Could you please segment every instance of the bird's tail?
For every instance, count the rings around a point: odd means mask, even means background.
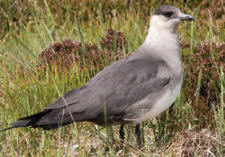
[[[11,129],[16,128],[18,127],[13,126],[11,127],[5,128],[0,130],[0,132],[4,132]]]
[[[22,118],[15,122],[10,124],[11,126],[12,127],[5,128],[1,130],[0,131],[1,132],[3,132],[14,128],[25,127],[31,126],[32,127],[38,127],[34,125],[36,124],[35,123],[41,119],[42,117],[52,111],[50,110],[45,110],[36,114],[33,114],[33,115]],[[52,129],[50,128],[46,128],[48,127],[44,126],[41,128]],[[41,127],[40,125],[39,127]]]

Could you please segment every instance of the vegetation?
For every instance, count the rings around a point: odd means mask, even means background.
[[[225,105],[224,101],[225,95],[225,66],[224,62],[225,58],[225,24],[224,1],[218,0],[188,1],[184,0],[176,1],[155,1],[145,0],[141,1],[125,0],[66,0],[62,1],[46,0],[39,1],[35,0],[26,1],[20,0],[0,1],[0,68],[0,128],[8,127],[10,123],[20,118],[40,111],[66,92],[70,90],[83,85],[94,75],[106,66],[132,52],[139,47],[144,40],[149,26],[149,17],[157,7],[163,4],[171,4],[194,16],[197,21],[190,23],[181,23],[182,31],[179,30],[185,74],[182,91],[174,104],[165,112],[151,121],[142,122],[145,142],[143,149],[136,148],[136,142],[134,134],[134,128],[131,124],[125,128],[126,137],[124,149],[119,148],[118,126],[107,128],[100,127],[90,123],[75,123],[57,130],[45,131],[40,129],[22,128],[0,133],[0,156],[107,156],[225,156]],[[114,141],[110,138],[113,133]]]

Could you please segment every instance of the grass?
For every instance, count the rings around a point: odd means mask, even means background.
[[[194,23],[184,23],[180,26],[184,31],[179,30],[181,41],[189,41],[190,45],[183,47],[183,58],[190,56],[184,63],[185,73],[183,89],[176,101],[168,110],[155,119],[142,123],[144,134],[145,144],[143,150],[137,149],[133,126],[125,126],[126,146],[123,150],[118,150],[119,141],[118,126],[110,128],[102,128],[90,123],[76,123],[57,130],[45,131],[38,129],[22,128],[9,131],[0,134],[0,156],[136,156],[225,156],[224,95],[225,91],[224,68],[224,62],[217,60],[218,56],[225,53],[223,48],[214,48],[213,43],[224,44],[224,24],[222,18],[218,18],[217,14],[222,6],[218,4],[218,7],[211,6],[210,13],[201,8],[202,3],[205,5],[206,1],[195,3],[173,2],[173,4],[197,18]],[[154,3],[146,1],[140,2],[118,1],[112,2],[103,0],[97,3],[93,1],[77,1],[68,0],[63,3],[50,0],[22,2],[23,1],[9,1],[1,2],[1,12],[0,57],[0,125],[2,129],[20,118],[40,111],[66,92],[83,85],[95,74],[102,69],[90,64],[89,66],[87,58],[83,60],[84,68],[80,68],[79,64],[74,63],[71,68],[59,74],[56,67],[38,70],[36,66],[40,63],[38,56],[44,49],[55,42],[60,42],[69,38],[84,43],[96,43],[101,51],[101,38],[108,28],[123,32],[127,41],[127,50],[123,50],[122,56],[137,49],[144,40],[148,30],[149,22],[149,15],[161,2]],[[200,63],[193,59],[199,55],[203,55],[213,56],[216,69],[216,80],[209,74],[211,65],[205,65],[201,68],[201,62],[205,61],[204,56]],[[202,93],[205,88],[204,80],[211,82],[212,86],[207,92],[214,92],[208,102]],[[197,48],[202,41],[211,44],[210,50],[203,46],[204,53],[199,53]],[[108,56],[103,54],[101,64],[108,66],[112,61],[107,60]],[[195,74],[186,72],[190,67],[194,69],[201,69]],[[110,145],[110,137],[113,132],[115,143]],[[83,51],[84,55],[87,51],[84,47]],[[88,58],[93,61],[97,58]],[[196,81],[191,80],[192,76]]]

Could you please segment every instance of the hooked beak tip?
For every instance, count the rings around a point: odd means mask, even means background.
[[[183,21],[194,21],[195,20],[194,17],[193,17],[190,15],[182,14],[184,15],[180,16],[180,20]]]

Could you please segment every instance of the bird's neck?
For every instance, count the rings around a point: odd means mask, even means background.
[[[159,50],[162,56],[168,56],[168,55],[173,57],[178,56],[180,56],[180,49],[178,37],[176,31],[171,31],[167,29],[165,29],[161,30],[155,27],[150,27],[148,33],[148,34],[144,42],[144,46],[145,45],[150,48],[156,50],[155,52],[154,50],[153,53],[156,52],[156,54]]]
[[[180,49],[178,37],[176,31],[163,30],[155,29],[154,27],[150,27],[149,31],[144,43],[145,46],[154,51],[149,51],[149,53],[155,53],[152,55],[157,56],[158,56],[164,60],[172,69],[176,69],[177,67],[180,67],[181,69],[177,69],[179,71],[183,70],[182,69],[181,56],[180,53]]]
[[[179,48],[179,44],[178,37],[176,31],[171,31],[166,29],[164,30],[159,30],[158,28],[150,27],[149,31],[144,43],[152,47],[158,47],[158,48],[162,47],[164,49],[176,49],[177,52]]]

